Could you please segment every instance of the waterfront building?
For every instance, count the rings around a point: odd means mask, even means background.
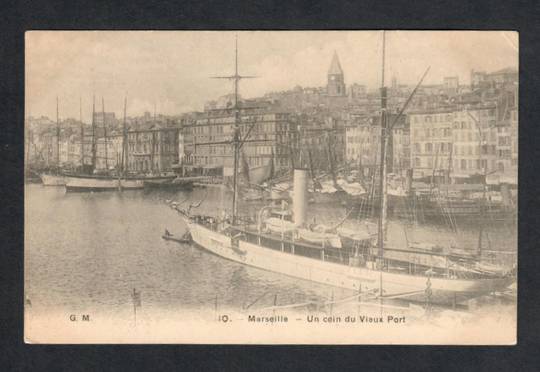
[[[346,138],[346,159],[348,163],[357,164],[361,164],[365,167],[371,167],[376,165],[378,161],[375,149],[377,148],[375,132],[377,131],[377,126],[372,122],[372,118],[368,117],[359,117],[346,126],[345,134]]]
[[[69,150],[70,138],[62,138],[62,136],[59,142],[59,149],[60,153],[59,156],[59,160],[61,165],[68,165],[70,160],[68,154],[69,154]]]
[[[303,116],[298,131],[299,133],[298,142],[301,153],[296,157],[300,160],[301,155],[306,160],[307,150],[311,152],[312,163],[315,168],[321,169],[330,170],[330,160],[336,166],[343,164],[346,159],[346,121],[339,117],[327,116],[322,116],[309,117]]]
[[[400,174],[405,174],[405,171],[411,168],[410,129],[410,123],[406,115],[402,115],[396,122],[392,130],[391,140],[389,141],[390,147],[389,151],[392,161],[391,171]],[[389,118],[392,123],[396,116],[390,113]]]
[[[136,172],[153,173],[159,173],[173,170],[173,165],[178,163],[178,139],[179,127],[170,123],[168,127],[163,123],[158,123],[148,126],[146,124],[135,126],[129,129],[127,135],[128,146],[127,144],[128,153],[127,162],[128,170]]]
[[[297,129],[295,116],[289,113],[262,102],[244,102],[239,103],[240,109],[239,123],[241,136],[244,138],[251,127],[249,138],[242,147],[241,152],[242,162],[244,161],[252,168],[267,166],[273,158],[275,170],[291,167],[290,160],[291,147],[297,142]],[[190,168],[196,168],[202,171],[213,169],[222,169],[223,175],[228,176],[232,175],[233,163],[233,148],[229,142],[232,138],[235,119],[233,109],[212,109],[206,111],[196,118],[192,124],[183,125],[179,138],[178,149],[183,152],[180,157],[184,159],[184,164]]]
[[[43,161],[43,164],[47,167],[56,166],[57,156],[57,148],[56,141],[57,136],[55,131],[51,130],[44,130],[36,136],[35,141],[36,146],[36,150],[39,159]]]
[[[410,131],[410,141],[411,165],[413,169],[413,177],[418,179],[425,178],[442,178],[447,177],[452,168],[451,158],[456,155],[453,150],[453,140],[452,131],[454,120],[454,116],[453,109],[434,109],[430,110],[408,112]]]
[[[378,167],[380,163],[380,146],[381,120],[380,115],[374,115],[358,119],[346,127],[346,153],[348,162],[354,164],[361,164],[363,168],[370,168],[374,169]],[[387,113],[387,122],[389,126],[395,123],[388,141],[387,155],[388,163],[388,171],[398,173],[410,168],[410,138],[409,123],[406,115],[402,115],[398,118],[397,114],[393,113]]]
[[[469,178],[476,175],[482,178],[484,174],[488,174],[497,169],[497,120],[496,107],[493,105],[485,105],[466,108],[464,108],[454,113],[453,131],[452,129],[454,147],[453,162],[453,172],[452,176],[456,182],[465,181]]]
[[[118,169],[121,163],[122,143],[122,134],[118,132],[114,132],[109,134],[108,134],[106,140],[105,137],[100,137],[96,139],[96,161],[95,168],[100,170],[111,169]],[[90,153],[91,151],[91,144],[90,146]]]

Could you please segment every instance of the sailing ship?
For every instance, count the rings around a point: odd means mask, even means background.
[[[58,96],[56,99],[56,163],[54,167],[40,174],[40,177],[44,186],[64,186],[66,181],[64,176],[61,171],[60,164],[60,131],[58,101]]]
[[[478,256],[449,253],[428,245],[409,246],[405,250],[385,246],[387,196],[386,189],[386,145],[388,140],[386,118],[386,89],[383,79],[381,86],[381,161],[380,174],[381,203],[375,243],[369,231],[360,229],[348,230],[336,226],[328,227],[311,225],[307,222],[308,186],[308,170],[299,166],[294,170],[294,177],[292,214],[283,204],[263,207],[255,219],[237,216],[237,183],[235,171],[233,181],[232,216],[224,218],[195,214],[174,206],[184,220],[195,244],[221,257],[244,264],[302,279],[365,293],[372,293],[379,299],[391,299],[395,298],[439,304],[452,304],[507,288],[514,280],[513,271],[484,265]],[[235,170],[238,164],[240,142],[238,120],[234,124],[233,141]],[[241,79],[236,63],[235,74],[229,77],[234,83],[236,97],[238,94],[238,84]],[[235,117],[238,118],[238,106],[235,105]],[[384,68],[384,37],[383,33],[383,72]]]
[[[121,162],[120,168],[113,172],[107,170],[105,174],[95,174],[96,162],[96,131],[94,118],[95,116],[95,98],[93,103],[92,126],[92,161],[90,174],[78,173],[64,174],[66,191],[73,192],[113,191],[118,190],[124,190],[143,189],[145,186],[145,182],[150,182],[155,185],[157,184],[170,182],[176,178],[176,175],[129,175],[126,169],[127,147],[127,138],[126,115],[127,97],[124,101],[124,114],[122,144]],[[105,124],[105,115],[103,110],[103,117],[105,144],[105,148],[107,148],[107,136]],[[105,150],[105,159],[107,165],[107,154]]]

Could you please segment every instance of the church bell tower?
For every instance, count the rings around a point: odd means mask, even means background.
[[[328,71],[327,94],[329,96],[346,96],[346,87],[344,81],[344,76],[336,51],[334,53],[330,67]]]

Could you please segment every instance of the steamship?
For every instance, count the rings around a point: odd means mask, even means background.
[[[306,225],[307,194],[306,190],[307,172],[296,168],[294,178],[293,221],[288,220],[286,211],[270,207],[270,217],[265,219],[265,213],[260,213],[257,221],[237,219],[228,221],[209,216],[187,214],[183,211],[183,216],[194,243],[219,256],[244,264],[302,279],[360,292],[374,292],[385,298],[397,298],[421,302],[426,300],[426,290],[432,290],[430,301],[434,303],[451,304],[504,289],[514,281],[512,274],[495,267],[486,267],[480,264],[477,257],[438,252],[434,247],[412,249],[408,250],[385,248],[382,258],[374,247],[374,237],[366,231],[350,231],[338,228],[333,231],[317,231]]]
[[[232,216],[224,218],[196,214],[174,207],[184,219],[193,242],[204,249],[221,257],[247,265],[297,278],[369,294],[385,299],[398,298],[410,301],[428,302],[435,304],[453,304],[504,289],[514,281],[514,271],[481,262],[480,255],[446,252],[440,247],[427,244],[408,245],[408,249],[386,248],[384,242],[387,204],[385,183],[381,183],[381,211],[376,233],[360,225],[353,229],[346,229],[340,225],[328,226],[309,224],[307,218],[308,192],[308,169],[297,167],[294,171],[292,212],[283,204],[263,207],[255,218],[243,218],[237,215],[237,190],[236,169],[241,144],[239,123],[236,119],[232,141],[235,169],[233,181]],[[382,113],[381,122],[381,155],[384,160],[387,142],[385,113],[386,103],[386,89],[383,84],[381,88]],[[235,82],[235,96],[240,78],[236,67],[235,74],[229,77]],[[381,179],[386,180],[386,162],[381,162]],[[238,105],[235,105],[236,116],[238,120]]]

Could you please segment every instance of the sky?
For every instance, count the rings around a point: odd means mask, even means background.
[[[56,117],[56,99],[58,95],[60,118],[78,118],[81,99],[83,121],[90,122],[92,108],[92,96],[96,95],[96,110],[101,111],[101,97],[105,102],[105,112],[114,111],[118,117],[123,117],[123,101],[127,94],[127,116],[137,116],[146,111],[153,112],[155,104],[157,113],[173,115],[195,110],[202,111],[205,102],[232,92],[232,83],[210,77],[233,74],[235,34],[238,38],[239,73],[258,77],[241,82],[240,93],[244,98],[263,96],[267,92],[291,89],[296,86],[313,87],[326,85],[327,73],[334,51],[338,54],[347,84],[356,83],[375,88],[381,85],[382,31],[100,31],[28,31],[26,35],[26,57],[25,74],[26,96],[26,116],[47,116],[52,119]],[[385,78],[388,86],[395,75],[399,84],[416,84],[425,70],[431,68],[423,84],[440,84],[444,76],[459,76],[460,84],[468,84],[471,69],[490,72],[507,67],[518,67],[518,33],[502,31],[387,31]]]

